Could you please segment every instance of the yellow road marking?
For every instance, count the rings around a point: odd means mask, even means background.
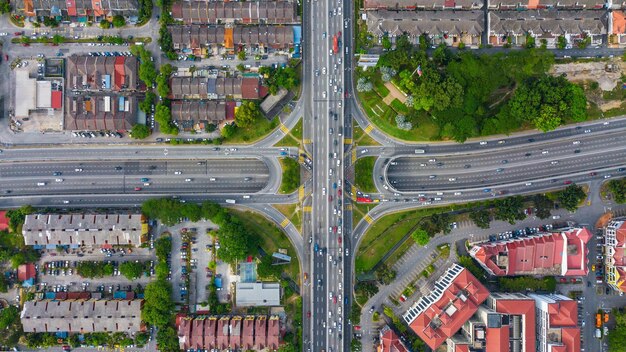
[[[301,202],[304,198],[304,186],[300,186],[302,187],[299,187],[299,199]]]
[[[281,223],[281,226],[284,228],[288,226],[290,222],[289,221],[289,220],[285,218]]]
[[[286,126],[281,123],[280,127],[281,131],[283,131],[286,135],[289,131],[289,130]]]
[[[372,125],[368,125],[364,130],[364,132],[368,134],[374,129]]]
[[[304,139],[303,142],[305,144],[310,144],[312,143],[311,139]]]
[[[352,157],[351,159],[352,163],[355,163],[357,159],[357,156],[356,149],[353,149],[352,152]]]
[[[365,215],[364,220],[370,224],[374,221],[373,220],[369,215]]]
[[[352,206],[351,204],[347,204],[346,206],[345,204],[345,209],[346,211],[350,211],[352,210]]]
[[[344,144],[352,144],[352,139],[348,138],[347,137],[344,141]]]
[[[303,209],[304,212],[310,212],[312,211],[312,207],[310,206],[305,206]]]

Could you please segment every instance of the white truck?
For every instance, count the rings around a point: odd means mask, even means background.
[[[229,204],[236,204],[236,200],[232,199],[226,199],[225,202]]]

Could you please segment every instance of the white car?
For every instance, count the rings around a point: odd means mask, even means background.
[[[573,144],[576,145],[580,144],[580,141],[576,140],[578,141],[574,141]]]
[[[55,178],[55,182],[63,182],[63,179],[61,178],[57,178],[56,180]]]
[[[322,190],[322,195],[325,196],[326,194],[326,190],[325,186]]]
[[[326,67],[323,67],[322,70],[322,74],[324,74],[325,75],[327,71]]]
[[[180,171],[175,171],[174,174],[176,175],[180,175],[183,173]]]
[[[482,141],[478,144],[483,145],[487,145],[487,142],[486,141]]]
[[[327,96],[327,95],[326,91],[323,91],[322,96],[324,98],[328,97]]]
[[[531,186],[532,184],[532,182],[529,182],[525,183],[525,186]]]
[[[455,197],[456,196],[458,196],[462,195],[462,192],[454,192]]]
[[[456,178],[453,177],[448,179],[450,180],[448,181],[452,182],[456,181]]]
[[[75,172],[81,172],[84,170],[81,168],[77,168],[76,167]]]
[[[186,177],[185,182],[190,182],[193,180],[191,178],[187,178]]]

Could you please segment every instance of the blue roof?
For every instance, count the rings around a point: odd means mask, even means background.
[[[116,291],[114,294],[114,299],[126,299],[127,295],[128,294],[124,291]]]
[[[46,292],[45,294],[45,298],[48,299],[55,299],[55,293],[53,292]]]
[[[22,286],[25,287],[30,287],[34,285],[34,278],[30,278],[30,279],[23,281]]]
[[[118,111],[124,111],[125,105],[125,98],[124,96],[120,96],[118,100]]]
[[[111,75],[103,75],[103,81],[104,89],[110,89],[111,87]]]
[[[214,281],[215,286],[218,288],[222,288],[222,279],[218,277],[216,277]]]
[[[294,26],[293,29],[294,39],[294,43],[298,44],[301,42],[302,34],[302,30],[301,26]]]

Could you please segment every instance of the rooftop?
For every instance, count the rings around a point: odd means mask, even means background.
[[[248,283],[237,282],[235,292],[236,306],[242,307],[247,306],[280,306],[280,283],[266,283],[262,282]]]
[[[474,36],[478,36],[484,31],[484,13],[480,11],[397,11],[379,10],[377,11],[368,11],[366,20],[368,31],[377,36],[389,35],[390,36],[398,36],[406,33],[411,36],[416,37],[426,32],[431,35],[442,34],[454,36],[455,35],[468,34]]]
[[[248,24],[255,23],[276,24],[294,24],[300,22],[297,13],[297,5],[295,1],[271,1],[249,2],[209,1],[177,1],[172,4],[172,16],[176,19],[183,21],[186,24],[207,24],[230,23],[236,22]]]
[[[539,36],[543,35],[553,37],[568,34],[579,34],[586,33],[592,35],[606,34],[608,26],[608,11],[559,10],[553,9],[542,10],[514,11],[490,11],[489,15],[491,35],[501,35],[512,34],[521,35],[529,32]]]

